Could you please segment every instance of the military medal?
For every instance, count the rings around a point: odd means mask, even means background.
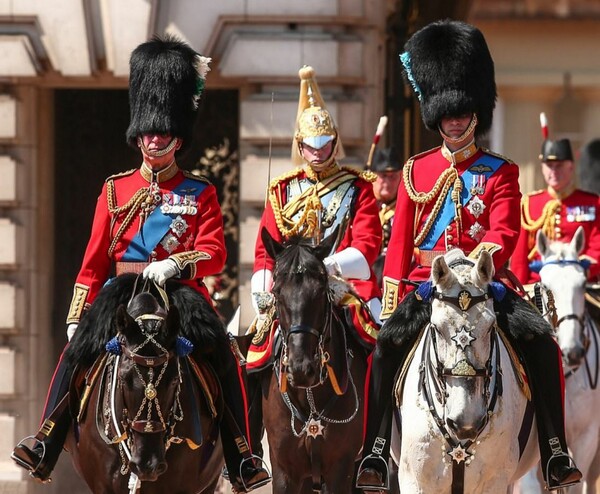
[[[473,196],[468,205],[467,204],[467,208],[472,215],[477,218],[482,214],[486,206],[481,199],[477,196]]]
[[[177,248],[180,244],[176,236],[171,233],[170,233],[164,237],[160,242],[164,249],[170,254],[172,254]]]
[[[487,180],[486,176],[482,174],[473,174],[472,177],[472,185],[470,191],[473,196],[480,195],[484,194],[485,190],[485,187]]]
[[[577,206],[573,207],[566,207],[566,218],[568,222],[583,222],[594,221],[596,218],[596,210],[595,206]]]
[[[197,207],[198,205],[195,196],[191,195],[181,195],[173,193],[171,194],[163,194],[162,201],[161,212],[164,214],[193,215],[197,214]]]
[[[478,242],[482,239],[486,232],[483,226],[477,222],[475,222],[469,229],[469,236],[477,242]]]
[[[186,221],[180,215],[173,219],[173,220],[170,226],[171,231],[179,238],[183,235],[188,228],[188,225]]]

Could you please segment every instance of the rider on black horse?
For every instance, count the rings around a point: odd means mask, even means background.
[[[347,327],[352,329],[368,350],[373,347],[379,326],[371,314],[379,315],[380,309],[380,290],[371,267],[380,251],[381,232],[376,201],[372,189],[373,174],[339,166],[337,160],[343,157],[343,149],[338,130],[321,96],[312,67],[303,67],[299,72],[301,83],[296,129],[292,149],[292,160],[295,165],[303,165],[271,181],[268,190],[268,200],[260,222],[259,232],[265,228],[278,243],[297,235],[312,239],[318,243],[336,231],[338,236],[324,262],[329,273],[351,281],[355,293],[344,298],[342,313]],[[267,315],[272,309],[271,283],[275,260],[269,255],[259,233],[256,241],[254,271],[251,281],[252,304],[256,311],[259,325],[268,319]],[[261,413],[256,390],[249,393],[253,395],[251,410],[252,423],[261,423]],[[249,361],[249,373],[259,370]],[[259,438],[253,438],[253,448],[259,448]]]
[[[403,214],[396,215],[384,269],[384,293],[382,319],[390,318],[380,332],[370,374],[366,435],[356,486],[367,491],[380,491],[389,489],[387,474],[392,418],[392,393],[395,377],[432,313],[430,304],[418,298],[404,279],[419,281],[428,280],[433,259],[453,248],[459,248],[474,259],[484,248],[492,255],[498,279],[507,280],[505,266],[515,247],[520,229],[518,167],[505,158],[478,147],[475,140],[490,129],[496,97],[493,62],[482,33],[470,24],[454,21],[438,21],[423,28],[409,39],[401,58],[408,79],[418,96],[425,126],[442,134],[443,145],[409,159],[405,165],[399,190],[397,208]],[[510,289],[502,302],[495,304],[498,325],[518,352],[526,368],[536,414],[543,473],[549,489],[556,489],[580,481],[581,475],[568,455],[564,429],[562,371],[560,350],[551,335],[550,327],[535,309]]]
[[[143,273],[143,277],[163,285],[168,278],[178,278],[211,301],[202,278],[221,272],[226,258],[222,218],[215,187],[205,180],[178,169],[175,154],[191,142],[194,122],[210,59],[202,57],[186,44],[172,37],[163,40],[156,38],[137,47],[131,55],[129,92],[131,119],[127,134],[129,144],[140,149],[144,158],[141,167],[108,178],[98,199],[91,235],[76,283],[67,322],[69,339],[73,336],[84,311],[90,306],[113,271],[118,275],[124,273]],[[270,481],[268,473],[256,464],[246,440],[248,433],[246,394],[239,362],[225,337],[210,358],[221,382],[225,401],[233,420],[221,420],[221,435],[226,461],[234,488],[239,492],[247,492]],[[71,422],[68,405],[68,389],[72,370],[61,357],[51,384],[40,430],[33,449],[20,442],[11,457],[40,481],[48,481],[60,453]]]

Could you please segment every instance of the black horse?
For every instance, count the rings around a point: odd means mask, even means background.
[[[72,396],[80,391],[80,400],[72,400],[72,409],[77,419],[65,445],[71,453],[75,467],[94,493],[126,493],[139,482],[143,483],[142,493],[176,492],[183,494],[214,493],[223,465],[223,458],[218,426],[223,407],[218,382],[212,370],[204,362],[204,354],[214,349],[219,338],[227,338],[222,324],[206,300],[192,288],[172,282],[167,286],[168,296],[158,288],[136,294],[136,275],[122,275],[102,290],[90,310],[84,317],[65,355],[69,363],[87,370],[85,386],[72,386]]]
[[[273,493],[302,494],[317,491],[329,493],[350,493],[352,488],[356,459],[362,444],[363,391],[367,364],[367,351],[354,336],[350,336],[339,317],[339,309],[335,305],[323,259],[331,251],[334,234],[314,248],[301,238],[291,239],[285,244],[279,244],[263,229],[263,240],[268,252],[276,261],[273,288],[280,328],[282,347],[271,372],[258,372],[262,393],[262,409],[270,450],[273,473]]]

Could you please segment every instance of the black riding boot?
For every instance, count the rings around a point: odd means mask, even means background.
[[[219,358],[219,362],[211,362],[219,378],[225,401],[225,416],[221,422],[220,431],[226,465],[231,484],[236,492],[249,492],[269,482],[270,476],[266,469],[256,464],[257,457],[253,456],[247,441],[248,434],[246,425],[247,409],[247,402],[243,376],[241,368],[231,348],[227,345],[213,353]]]
[[[407,352],[404,348],[397,348],[393,350],[383,350],[378,344],[373,352],[368,389],[368,400],[366,426],[362,460],[360,464],[357,476],[356,487],[365,490],[389,490],[389,482],[388,461],[390,454],[391,429],[393,420],[393,390],[395,377],[406,356]],[[405,346],[410,347],[412,343],[408,342]]]
[[[393,391],[396,374],[405,361],[421,330],[428,323],[431,313],[430,303],[424,303],[416,298],[415,293],[411,292],[404,298],[390,318],[385,323],[379,333],[376,347],[371,357],[372,361],[368,386],[368,399],[365,435],[362,460],[359,466],[356,483],[356,487],[364,490],[389,491],[389,481],[388,462],[390,455],[390,443],[393,418]]]
[[[68,404],[68,392],[72,369],[65,363],[61,357],[52,380],[42,418],[42,424],[37,434],[23,439],[13,450],[11,457],[19,466],[28,470],[33,478],[44,483],[51,481],[50,475],[56,464],[62,450],[71,421],[70,411]],[[33,446],[29,447],[24,443],[29,440],[33,440]]]
[[[539,335],[528,341],[521,340],[519,347],[525,361],[536,415],[542,471],[549,490],[555,490],[579,482],[583,476],[569,455],[565,435],[562,381],[563,380],[560,349],[550,335]]]
[[[261,372],[257,372],[247,375],[247,384],[249,403],[249,412],[248,414],[250,431],[249,431],[252,453],[262,459],[264,454],[263,450],[262,441],[264,433],[262,406]]]

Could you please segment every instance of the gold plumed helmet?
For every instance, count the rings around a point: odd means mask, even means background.
[[[304,163],[300,148],[300,143],[305,143],[311,147],[319,149],[331,141],[335,141],[335,146],[332,153],[332,159],[336,158],[341,159],[344,155],[343,149],[334,120],[325,106],[315,76],[315,70],[309,66],[304,66],[299,71],[300,83],[300,92],[294,140],[292,147],[292,162],[297,165]]]

